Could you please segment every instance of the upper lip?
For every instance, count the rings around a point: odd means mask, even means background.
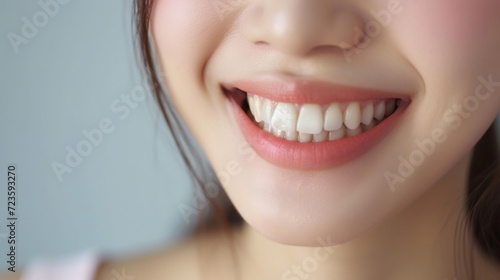
[[[362,88],[350,85],[341,85],[319,80],[307,79],[300,79],[282,76],[266,75],[253,78],[237,80],[223,85],[227,90],[232,91],[236,89],[279,102],[301,104],[307,103],[324,104],[335,102],[366,101],[370,100],[391,99],[399,99],[411,101],[411,92],[396,92],[367,88]]]

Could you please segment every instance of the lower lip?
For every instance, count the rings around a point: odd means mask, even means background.
[[[373,128],[354,137],[343,138],[338,140],[314,143],[306,143],[294,142],[279,138],[261,129],[254,124],[236,101],[230,98],[237,122],[242,130],[244,136],[249,144],[256,152],[261,157],[274,165],[290,169],[307,170],[317,170],[334,168],[347,163],[361,156],[372,148],[384,138],[388,134],[403,115],[410,102],[408,101],[403,101],[394,113]]]

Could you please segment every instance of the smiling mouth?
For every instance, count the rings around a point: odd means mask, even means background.
[[[377,99],[361,101],[343,102],[333,102],[325,104],[306,103],[302,104],[278,102],[255,94],[245,92],[239,89],[226,92],[235,100],[253,123],[261,129],[274,136],[288,141],[301,143],[333,141],[356,136],[372,129],[389,117],[396,111],[402,100],[398,98]]]
[[[397,93],[338,85],[319,81],[303,80],[295,80],[281,77],[266,76],[254,79],[238,81],[228,85],[221,85],[223,91],[230,102],[237,124],[245,139],[261,158],[277,166],[293,169],[310,170],[329,169],[346,163],[366,153],[389,134],[403,116],[411,102],[411,95],[406,93]]]

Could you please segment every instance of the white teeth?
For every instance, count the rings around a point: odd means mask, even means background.
[[[313,135],[313,142],[322,142],[327,140],[329,136],[329,132],[324,130],[322,132]]]
[[[335,102],[328,105],[310,104],[295,104],[278,102],[263,98],[249,93],[247,97],[249,108],[254,118],[256,124],[262,129],[280,138],[295,142],[297,141],[305,143],[316,142],[333,141],[347,137],[352,137],[369,130],[374,127],[386,117],[390,115],[395,111],[397,103],[395,99],[376,102],[364,102],[362,106],[359,102],[352,102],[343,104]]]
[[[349,129],[355,129],[360,126],[361,120],[361,113],[360,104],[357,102],[353,102],[348,105],[348,106],[344,114],[344,122],[345,126]]]
[[[377,122],[376,120],[372,120],[368,125],[363,125],[362,128],[364,132],[367,131],[372,128],[376,126]]]
[[[285,134],[285,138],[290,141],[297,141],[299,136],[299,133],[296,131],[292,132],[286,132]]]
[[[386,116],[388,116],[392,114],[395,110],[396,106],[396,102],[395,100],[391,100],[391,102],[390,100],[386,106],[385,115]]]
[[[271,124],[273,128],[281,130],[287,132],[292,132],[296,131],[296,127],[298,115],[296,110],[295,105],[287,103],[278,103],[274,111],[273,115],[271,119]]]
[[[299,133],[298,138],[299,142],[306,143],[311,142],[313,140],[313,136],[312,134],[304,133]]]
[[[329,133],[329,140],[331,141],[340,139],[345,137],[346,133],[346,130],[344,126],[343,125],[340,129],[333,131]]]
[[[272,127],[272,131],[273,135],[274,135],[279,138],[283,138],[285,134],[286,133],[282,130],[276,129]]]
[[[272,101],[268,99],[265,99],[262,110],[261,114],[262,120],[263,121],[266,123],[270,123],[271,122],[272,110]]]
[[[347,130],[347,133],[346,133],[348,137],[352,137],[358,135],[362,133],[362,129],[361,127],[357,127],[357,128],[352,130],[350,129]]]
[[[255,107],[254,96],[249,96],[247,97],[250,110],[255,117]]]
[[[341,110],[338,104],[336,103],[332,103],[328,108],[325,113],[324,124],[323,128],[327,131],[333,131],[338,129],[342,127],[343,123],[343,115]]]
[[[371,123],[374,117],[374,108],[373,103],[368,103],[363,109],[362,113],[361,122],[366,125],[370,124]]]
[[[249,108],[253,111],[251,111],[254,117],[257,122],[261,122],[262,120],[262,105],[261,98],[258,96],[253,96],[253,100],[254,105]],[[253,106],[253,110],[252,109]],[[250,103],[250,100],[249,101]]]
[[[378,103],[375,109],[374,117],[378,120],[382,120],[384,118],[385,112],[385,101],[384,103],[383,101]]]
[[[323,128],[323,116],[321,106],[316,104],[305,104],[301,107],[297,123],[297,131],[302,132],[300,133],[316,134],[321,132]]]
[[[267,123],[264,122],[264,125],[263,130],[264,130],[268,132],[272,132],[271,125]]]

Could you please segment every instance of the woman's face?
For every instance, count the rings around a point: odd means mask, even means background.
[[[329,235],[335,243],[351,240],[409,204],[430,188],[466,155],[490,125],[500,110],[500,16],[500,2],[496,0],[457,1],[453,0],[322,0],[308,1],[284,0],[157,0],[153,9],[151,26],[166,83],[175,106],[206,154],[231,200],[248,223],[270,239],[286,244],[313,245],[317,237]]]

